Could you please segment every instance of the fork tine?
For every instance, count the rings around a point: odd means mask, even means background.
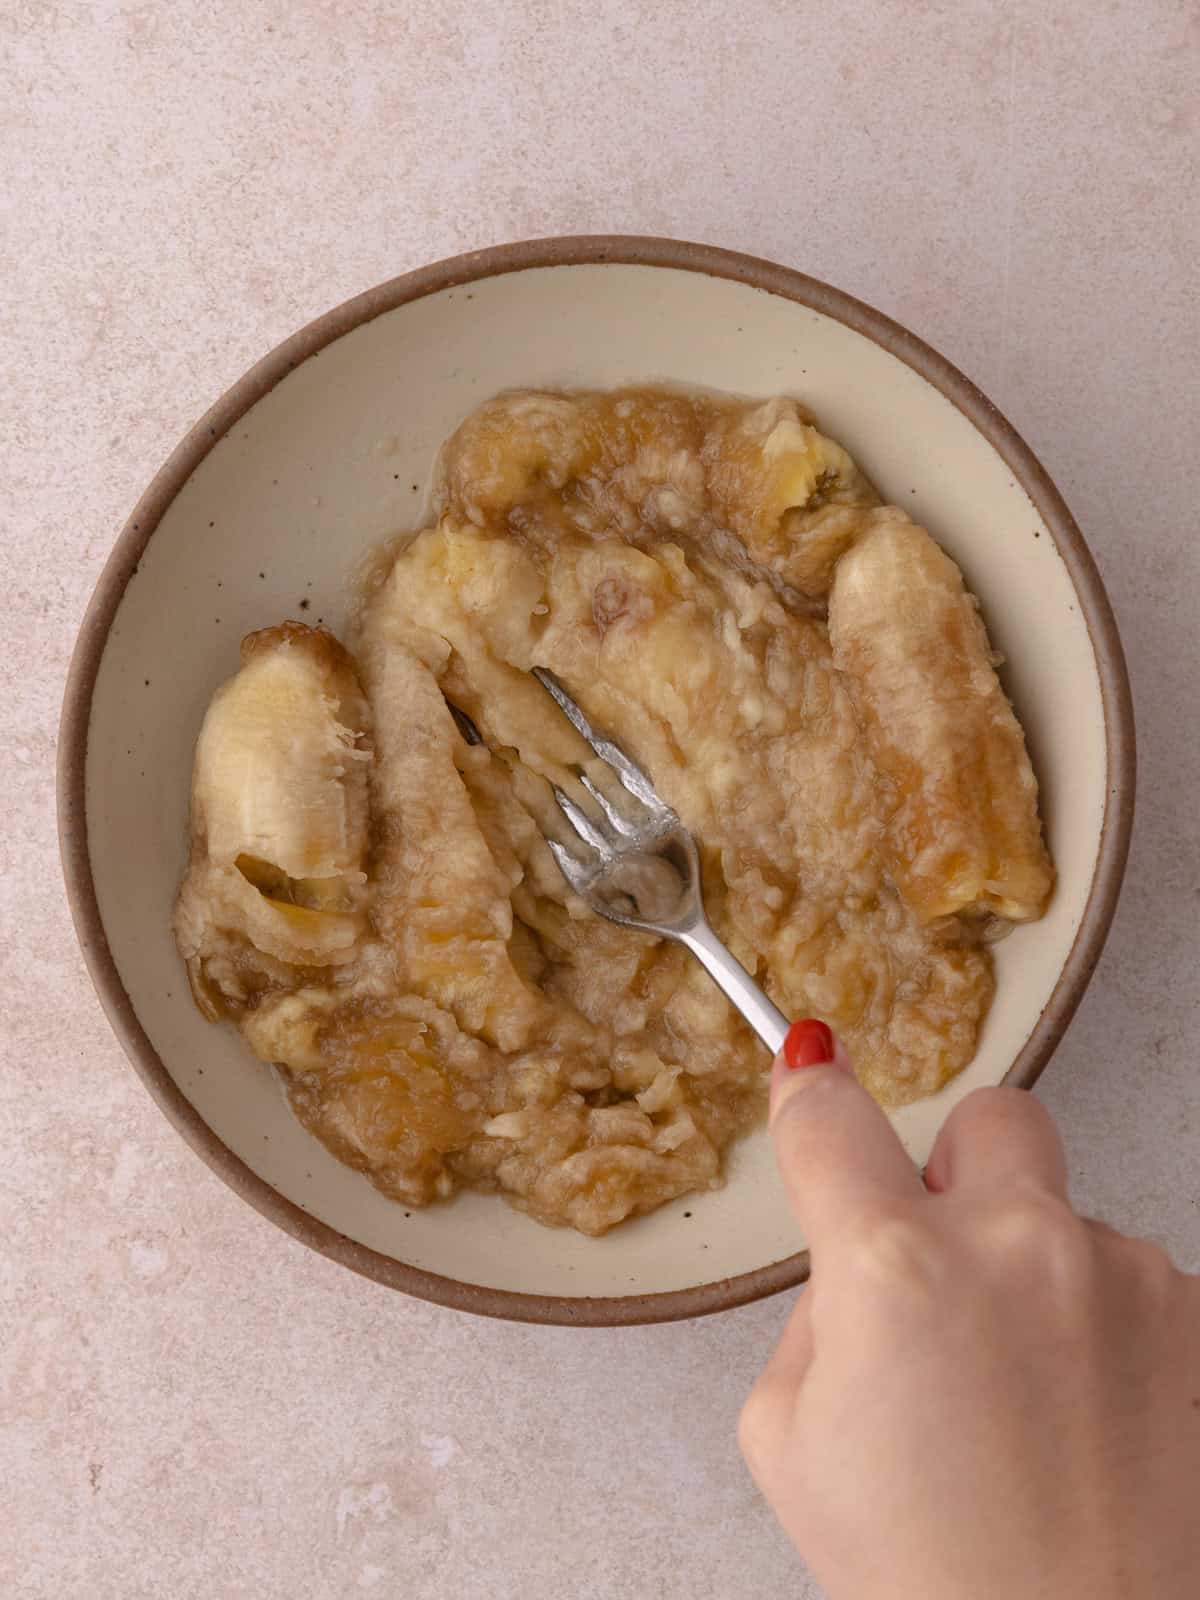
[[[582,785],[593,798],[609,824],[614,831],[626,837],[635,838],[639,833],[638,827],[622,814],[587,775],[580,773],[579,780]]]
[[[603,857],[609,857],[612,852],[612,838],[589,817],[587,813],[558,786],[554,784],[553,791],[558,806],[573,829],[582,840]]]
[[[660,816],[668,810],[658,796],[648,775],[619,748],[612,740],[597,732],[575,700],[570,696],[553,673],[541,667],[533,667],[532,672],[585,740],[599,756],[615,769],[624,787],[650,809]]]
[[[572,888],[581,893],[586,890],[590,876],[589,872],[567,848],[555,840],[547,839],[546,842],[567,882]]]
[[[454,703],[446,699],[446,704],[459,731],[465,742],[470,746],[476,746],[483,743],[483,738],[472,719]]]

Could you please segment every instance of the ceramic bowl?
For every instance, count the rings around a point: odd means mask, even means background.
[[[1110,607],[1086,544],[1046,472],[1007,422],[963,376],[912,334],[845,294],[793,271],[712,248],[654,239],[606,237],[535,241],[467,255],[400,277],[329,312],[260,361],[189,433],[150,485],[117,542],[86,615],[67,685],[60,754],[60,827],[67,883],[80,940],[104,1007],[131,1061],[167,1117],[217,1174],[255,1207],[313,1248],[383,1283],[456,1308],[538,1322],[618,1324],[665,1320],[727,1308],[801,1282],[808,1262],[779,1186],[765,1133],[752,1134],[732,1150],[725,1188],[682,1200],[596,1240],[534,1224],[496,1198],[472,1195],[410,1214],[333,1158],[294,1121],[273,1072],[256,1063],[231,1027],[206,1024],[195,1010],[167,925],[183,862],[192,748],[209,695],[236,668],[241,635],[288,617],[340,627],[348,574],[362,554],[423,514],[436,447],[476,403],[508,386],[606,386],[663,379],[758,395],[800,396],[890,498],[928,527],[957,560],[981,602],[1041,779],[1043,813],[1060,880],[1047,916],[997,946],[998,992],[972,1066],[942,1093],[894,1118],[915,1159],[923,1160],[947,1111],[976,1085],[1034,1082],[1064,1031],[1094,968],[1114,910],[1130,832],[1134,775],[1132,715],[1125,667]]]

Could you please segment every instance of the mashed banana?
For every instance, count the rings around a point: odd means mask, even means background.
[[[884,505],[851,460],[791,399],[749,404],[714,395],[642,389],[599,394],[508,393],[474,412],[445,447],[437,522],[381,552],[365,574],[347,651],[327,633],[288,623],[247,639],[242,670],[213,699],[196,752],[190,863],[176,909],[175,934],[205,1015],[232,1017],[259,1056],[280,1066],[296,1114],[333,1152],[405,1204],[424,1204],[464,1186],[497,1190],[538,1220],[595,1233],[689,1191],[719,1184],[723,1148],[762,1113],[768,1056],[694,960],[678,946],[601,921],[566,886],[545,841],[564,837],[551,783],[590,805],[578,775],[606,783],[605,772],[528,671],[547,666],[646,770],[700,845],[706,907],[713,927],[787,1015],[823,1017],[845,1038],[863,1083],[886,1105],[931,1094],[969,1062],[994,985],[987,940],[1010,922],[1040,915],[1053,885],[1024,738],[998,683],[983,625],[954,565],[901,511]],[[465,741],[447,702],[468,713],[484,742]]]

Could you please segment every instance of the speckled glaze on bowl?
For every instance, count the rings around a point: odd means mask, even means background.
[[[437,445],[478,401],[509,385],[600,385],[665,379],[760,395],[790,392],[803,398],[889,497],[923,522],[958,560],[981,601],[1037,765],[1059,885],[1047,916],[997,947],[998,994],[973,1065],[942,1094],[894,1118],[914,1158],[923,1160],[948,1109],[978,1084],[1032,1084],[1062,1035],[1096,964],[1116,904],[1132,819],[1135,763],[1131,701],[1119,638],[1102,584],[1080,532],[1037,459],[993,406],[941,356],[882,315],[821,282],[750,257],[668,240],[609,236],[532,241],[463,256],[395,279],[329,312],[263,359],[191,430],[149,487],[120,536],[88,609],[68,677],[60,744],[60,831],[68,892],[83,951],[107,1014],[137,1071],[171,1122],[214,1170],[256,1208],[315,1249],[394,1288],[460,1309],[530,1321],[606,1325],[660,1321],[725,1309],[802,1282],[808,1260],[784,1202],[765,1134],[751,1135],[732,1151],[725,1188],[679,1201],[597,1240],[535,1225],[494,1197],[470,1196],[411,1215],[334,1159],[294,1121],[272,1072],[256,1063],[232,1028],[208,1026],[195,1011],[167,927],[183,859],[192,748],[211,691],[235,668],[241,635],[286,617],[340,626],[348,574],[364,551],[419,519]]]

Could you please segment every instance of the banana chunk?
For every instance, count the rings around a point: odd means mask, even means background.
[[[837,558],[859,537],[880,497],[845,448],[819,430],[801,403],[785,396],[758,403],[681,391],[617,391],[610,393],[509,392],[487,403],[464,422],[445,448],[441,463],[443,509],[456,521],[553,550],[580,531],[593,540],[619,535],[635,543],[652,531],[660,537],[683,537],[726,560],[735,555],[816,602],[827,596]]]
[[[820,432],[797,401],[781,398],[750,407],[725,408],[706,444],[708,480],[718,518],[741,539],[752,559],[812,599],[827,596],[838,558],[861,536],[870,510],[880,504],[876,491],[842,445]]]
[[[190,862],[176,904],[174,930],[199,1006],[209,1016],[237,1013],[269,989],[296,983],[296,969],[335,967],[355,958],[365,927],[368,808],[368,709],[349,655],[330,633],[292,622],[246,637],[241,670],[217,691],[206,715],[197,746],[193,773]]]
[[[925,532],[897,511],[880,520],[838,561],[829,606],[829,627],[834,663],[846,676],[875,771],[885,831],[885,858],[894,883],[923,925],[954,913],[992,914],[1018,923],[1041,916],[1055,882],[1038,815],[1038,790],[1021,728],[995,674],[994,659],[976,601],[966,590],[958,567]]]
[[[510,955],[514,924],[510,895],[523,876],[518,863],[494,858],[479,822],[463,772],[487,767],[493,759],[486,746],[466,747],[439,686],[452,654],[446,639],[402,615],[405,570],[398,565],[396,577],[382,593],[364,631],[361,653],[364,680],[378,713],[378,753],[373,798],[380,834],[373,918],[382,939],[395,954],[406,983],[456,1018],[459,1026],[505,1052],[528,1048],[553,1015],[540,991],[523,980]]]

